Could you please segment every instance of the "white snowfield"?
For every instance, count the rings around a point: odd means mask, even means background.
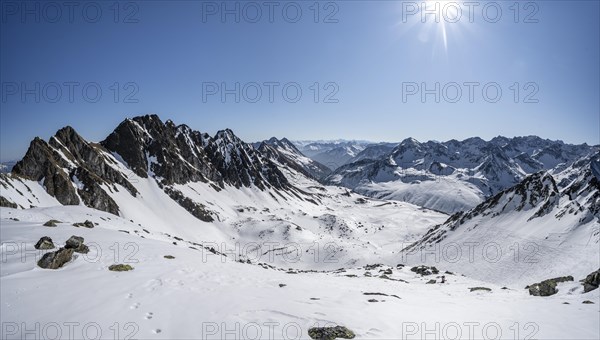
[[[579,283],[560,284],[558,295],[544,298],[529,296],[522,286],[509,286],[507,290],[493,283],[479,281],[458,275],[445,274],[446,283],[426,284],[438,275],[420,277],[405,267],[400,269],[383,266],[368,270],[363,267],[348,268],[344,271],[306,272],[238,263],[182,241],[172,244],[173,238],[156,231],[145,232],[140,226],[125,219],[84,207],[54,207],[23,210],[1,208],[2,234],[1,309],[3,339],[81,339],[85,338],[180,339],[307,339],[307,329],[314,326],[343,325],[355,332],[357,338],[374,339],[597,339],[599,327],[598,290],[582,295]],[[82,236],[90,249],[89,254],[77,254],[71,262],[57,270],[41,269],[35,265],[43,252],[32,247],[41,236],[49,236],[59,248],[72,235]],[[112,272],[106,268],[114,263],[126,263],[135,267],[132,272]],[[72,227],[72,223],[87,219],[99,224],[93,229]],[[51,217],[63,221],[56,227],[43,227],[42,223]],[[392,269],[391,280],[379,278],[380,271]],[[469,287],[490,287],[492,292],[480,291],[470,292]],[[582,300],[591,300],[597,304],[582,304]],[[373,273],[373,277],[364,276],[365,272]],[[363,293],[374,293],[387,295],[367,295]]]

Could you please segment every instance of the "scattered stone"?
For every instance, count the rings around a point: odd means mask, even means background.
[[[583,280],[584,292],[585,293],[592,291],[596,289],[600,286],[600,268],[596,271],[591,273]]]
[[[434,279],[429,280],[426,284],[435,284],[436,282],[436,280]]]
[[[563,304],[571,304],[568,302],[563,302]]]
[[[78,222],[73,224],[73,226],[77,227],[94,228],[94,223],[88,220],[87,220],[83,222]]]
[[[383,270],[383,274],[390,275],[394,274],[393,273],[392,269],[388,269],[384,271]]]
[[[364,273],[364,276],[368,277],[372,277],[372,274],[368,271]]]
[[[343,276],[354,278],[352,277],[357,277],[357,275],[353,274],[348,274],[346,275]]]
[[[373,270],[383,265],[381,264],[374,264],[370,265],[366,265],[364,269],[367,270]]]
[[[505,287],[500,288],[503,290],[507,290],[510,288]]]
[[[129,271],[134,269],[133,267],[127,264],[116,264],[109,266],[108,270],[109,269],[111,271]]]
[[[581,303],[583,304],[593,304],[595,303],[589,300],[586,300]]]
[[[83,237],[75,236],[71,236],[66,242],[65,248],[69,249],[73,249],[76,252],[86,254],[89,252],[89,248],[82,242],[84,242],[84,238]]]
[[[164,258],[167,259],[175,259],[175,257],[171,255],[165,255]]]
[[[470,292],[479,291],[485,291],[489,292],[493,291],[489,288],[485,287],[473,287],[468,289],[470,289]]]
[[[445,271],[445,274],[450,275],[454,275],[454,273],[449,271]]]
[[[421,276],[425,276],[434,274],[438,274],[439,272],[437,268],[433,266],[431,267],[426,266],[422,265],[422,266],[411,267],[411,271],[421,275]]]
[[[55,248],[55,247],[51,238],[46,236],[45,236],[41,238],[40,239],[35,245],[35,249],[44,250],[51,249]]]
[[[380,302],[376,299],[369,299],[368,302],[373,303]]]
[[[72,249],[61,248],[54,252],[49,252],[43,255],[41,259],[37,263],[39,267],[46,269],[56,269],[60,268],[65,264],[70,261],[71,261],[74,250]]]
[[[48,221],[43,224],[43,226],[50,227],[56,227],[57,225],[57,223],[61,223],[61,222],[57,220],[52,219]]]
[[[284,284],[279,284],[279,287],[282,288],[288,285]]]
[[[570,281],[574,280],[572,276],[564,276],[566,277],[561,277],[545,280],[539,283],[534,284],[526,287],[529,291],[530,295],[537,296],[550,296],[556,294],[558,291],[556,287],[558,283]]]
[[[319,340],[335,340],[336,338],[347,339],[351,339],[355,338],[355,333],[343,326],[336,326],[334,327],[313,327],[308,330],[308,334],[312,339]]]
[[[320,300],[320,298],[317,298],[311,297],[310,300]]]

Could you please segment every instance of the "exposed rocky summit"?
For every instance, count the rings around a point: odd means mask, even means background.
[[[191,181],[210,182],[222,188],[226,183],[237,187],[247,187],[253,184],[262,189],[269,187],[280,189],[287,187],[287,180],[274,164],[263,156],[249,144],[243,142],[229,129],[217,132],[214,137],[193,130],[186,125],[176,125],[170,120],[164,123],[155,114],[124,120],[101,144],[109,150],[119,154],[137,176],[146,178],[150,175],[160,178],[163,185],[183,184]]]
[[[26,154],[22,160],[16,163],[12,170],[13,174],[35,181],[41,181],[46,191],[64,205],[78,205],[81,199],[85,205],[118,215],[119,208],[103,187],[119,191],[113,184],[119,184],[135,196],[138,192],[127,180],[123,174],[111,166],[115,161],[106,150],[99,145],[87,142],[80,136],[71,127],[67,126],[56,133],[48,143],[37,137],[32,141]]]
[[[134,185],[137,178],[154,178],[167,195],[197,218],[207,222],[214,221],[213,213],[204,206],[183,195],[175,186],[192,182],[207,182],[217,191],[229,185],[239,188],[255,186],[261,190],[294,190],[276,164],[249,144],[242,141],[230,130],[218,131],[213,138],[207,134],[192,130],[187,125],[176,125],[170,120],[163,123],[157,115],[147,115],[124,120],[102,143],[92,143],[85,140],[72,128],[68,126],[59,130],[48,142],[36,137],[31,143],[25,157],[13,166],[11,177],[2,178],[1,185],[10,185],[11,180],[25,179],[40,182],[48,193],[64,205],[78,205],[82,203],[90,207],[118,215],[120,208],[110,195],[124,190],[136,198],[138,192]],[[16,208],[16,204],[2,197],[0,205]],[[123,165],[131,170],[125,171]]]

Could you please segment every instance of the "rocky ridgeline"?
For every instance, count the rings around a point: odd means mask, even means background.
[[[192,201],[172,186],[192,182],[209,182],[216,191],[228,184],[238,188],[254,186],[260,189],[294,190],[277,166],[258,151],[235,136],[231,130],[219,131],[214,137],[192,130],[185,125],[176,126],[171,120],[164,123],[154,114],[125,120],[101,143],[86,142],[73,128],[67,126],[60,130],[47,142],[37,137],[32,141],[24,158],[15,164],[11,175],[17,180],[22,178],[40,182],[48,193],[64,205],[78,205],[82,203],[89,207],[119,215],[119,207],[109,194],[123,188],[134,197],[139,195],[134,185],[136,176],[140,178],[154,177],[169,196],[196,217],[204,221],[212,221],[211,213],[202,205]],[[118,169],[117,159],[122,160],[132,171],[127,174]],[[16,208],[16,204],[2,196],[0,205]],[[9,185],[11,179],[3,177],[0,184]]]
[[[363,180],[378,182],[383,178],[387,179],[399,169],[413,169],[425,172],[421,180],[432,180],[439,176],[446,176],[458,173],[469,176],[478,175],[469,181],[475,185],[488,197],[519,183],[528,175],[541,171],[552,169],[561,170],[566,166],[599,150],[597,146],[565,144],[561,141],[553,141],[533,136],[509,138],[500,136],[487,141],[477,137],[466,139],[462,141],[454,140],[443,142],[432,141],[420,142],[412,138],[407,138],[387,152],[376,153],[377,157],[356,157],[356,161],[340,167],[327,177],[326,182],[352,188]],[[405,180],[409,182],[414,175],[409,174]]]

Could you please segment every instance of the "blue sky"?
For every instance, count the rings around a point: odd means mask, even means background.
[[[521,2],[518,13],[512,2],[481,3],[471,9],[459,3],[462,17],[456,20],[456,8],[440,3],[440,23],[435,23],[433,15],[414,14],[409,1],[357,1],[319,2],[317,22],[314,1],[276,2],[271,19],[266,4],[259,1],[262,16],[257,19],[254,3],[227,1],[226,10],[239,5],[239,24],[234,13],[221,18],[223,2],[177,1],[152,1],[130,2],[99,1],[77,5],[69,18],[69,8],[44,7],[44,2],[29,1],[25,10],[22,2],[2,2],[0,64],[2,91],[0,126],[0,161],[20,158],[35,135],[47,139],[58,129],[69,124],[89,140],[100,141],[124,118],[151,112],[210,134],[228,127],[246,141],[256,141],[274,136],[292,139],[363,139],[377,141],[398,141],[410,136],[422,140],[446,140],[454,138],[532,135],[574,143],[600,144],[599,2],[595,1],[537,1],[533,7]],[[239,104],[231,92],[221,101],[221,88],[234,89],[239,82]],[[432,90],[439,83],[439,104],[432,93],[421,100],[422,87]],[[473,102],[469,100],[467,83],[474,83]],[[503,93],[497,102],[491,102],[498,87]],[[496,3],[503,12],[495,23]],[[94,102],[98,87],[103,94]],[[481,91],[487,83],[487,98]],[[457,87],[462,91],[462,97],[456,97]],[[263,96],[257,97],[257,84]],[[303,95],[295,97],[298,87]],[[85,84],[87,95],[81,93]]]

